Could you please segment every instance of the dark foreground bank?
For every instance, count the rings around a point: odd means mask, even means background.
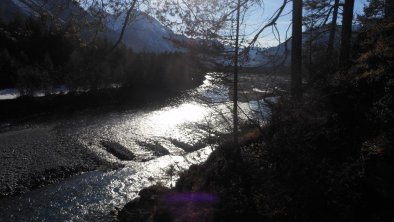
[[[362,142],[356,137],[352,137],[355,126],[344,126],[339,122],[329,119],[332,114],[325,114],[322,118],[319,111],[313,118],[309,116],[313,109],[303,109],[305,104],[293,104],[291,108],[286,105],[273,115],[272,123],[264,130],[263,136],[260,140],[252,141],[241,147],[241,158],[234,152],[235,147],[231,145],[224,145],[214,151],[204,164],[192,167],[181,175],[175,187],[171,189],[155,186],[142,190],[139,198],[127,204],[118,214],[119,221],[394,221],[394,195],[394,162],[391,150],[393,142],[392,137],[381,136]],[[365,133],[365,128],[356,133]],[[389,131],[393,133],[393,126]]]

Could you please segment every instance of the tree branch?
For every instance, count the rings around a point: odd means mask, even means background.
[[[137,2],[137,0],[133,0],[132,4],[126,13],[126,15],[125,19],[123,23],[122,29],[118,39],[115,43],[111,50],[109,54],[110,54],[115,50],[122,40],[123,36],[129,21],[131,14],[134,9]]]
[[[263,26],[255,36],[251,42],[250,41],[249,46],[248,48],[255,43],[262,32],[267,28],[276,24],[277,19],[278,20],[282,13],[285,7],[288,2],[288,0],[283,0],[283,2],[281,6],[271,18],[270,20],[267,24]]]

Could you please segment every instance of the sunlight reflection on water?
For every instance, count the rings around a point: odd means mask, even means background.
[[[206,116],[211,114],[209,108],[204,104],[200,104],[189,98],[178,105],[170,105],[161,109],[148,111],[140,110],[134,110],[106,115],[80,117],[65,123],[55,123],[57,131],[61,131],[68,135],[93,152],[98,156],[111,162],[118,162],[123,164],[127,167],[107,172],[98,171],[88,172],[68,179],[58,184],[53,184],[27,193],[16,198],[10,197],[0,201],[0,215],[1,221],[109,221],[112,217],[109,212],[117,208],[121,208],[125,203],[136,197],[139,190],[158,183],[168,186],[174,185],[177,178],[177,172],[187,169],[190,165],[204,162],[212,151],[210,146],[188,153],[174,146],[169,140],[174,139],[191,145],[202,140],[205,135],[193,127],[204,120]],[[110,141],[119,144],[137,155],[146,156],[148,151],[137,142],[141,141],[150,143],[154,142],[159,144],[169,151],[169,155],[157,157],[147,162],[125,161],[119,161],[102,147],[101,141]],[[174,175],[170,176],[167,173],[170,168],[174,169]]]
[[[165,133],[172,130],[177,126],[189,122],[197,122],[203,120],[208,113],[208,111],[203,105],[195,103],[184,103],[177,107],[173,108],[167,108],[163,110],[157,111],[151,114],[151,115],[147,120],[154,124],[157,129],[158,130]]]
[[[210,148],[204,148],[195,152],[182,156],[176,156],[168,155],[143,163],[131,163],[126,167],[120,169],[107,172],[95,171],[73,177],[61,183],[51,185],[38,189],[32,191],[16,198],[9,198],[5,199],[0,202],[0,215],[1,221],[111,221],[114,217],[109,213],[114,209],[119,208],[129,201],[137,197],[138,191],[146,187],[159,183],[168,187],[175,184],[174,183],[178,176],[171,177],[164,172],[173,165],[176,172],[185,170],[192,164],[197,164],[205,161],[212,151]]]
[[[90,172],[70,178],[60,183],[47,186],[17,197],[0,200],[0,217],[2,221],[109,221],[112,217],[109,212],[117,208],[121,208],[125,203],[135,198],[139,190],[158,183],[168,186],[174,185],[178,172],[185,170],[191,165],[204,162],[212,151],[211,144],[202,143],[202,147],[196,151],[188,153],[173,143],[173,138],[189,146],[202,141],[212,134],[200,126],[204,124],[221,133],[229,131],[226,121],[231,120],[231,105],[229,101],[228,88],[222,84],[213,83],[214,78],[208,75],[203,85],[194,90],[189,97],[177,105],[170,104],[166,107],[156,110],[131,110],[123,112],[95,116],[89,115],[73,120],[69,123],[53,123],[58,130],[76,140],[99,157],[111,162],[123,163],[126,167],[108,172],[96,171]],[[152,159],[146,162],[130,161],[121,161],[105,150],[102,145],[101,141],[110,141],[116,143],[129,150],[137,156],[146,156],[151,155]],[[138,142],[143,142],[152,146],[160,146],[167,150],[169,154],[159,157]],[[245,108],[247,114],[253,115],[250,110],[251,105],[257,109],[257,104],[240,103],[240,106]],[[195,94],[209,99],[212,104],[195,99]],[[170,168],[174,169],[174,176],[169,176],[167,172]],[[224,101],[225,103],[217,104]]]

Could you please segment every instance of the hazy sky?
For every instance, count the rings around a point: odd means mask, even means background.
[[[267,21],[268,18],[272,16],[275,11],[280,7],[283,1],[281,0],[265,0],[264,3],[263,8],[254,8],[250,10],[246,17],[245,25],[246,29],[245,34],[251,38],[255,35],[257,30],[262,27],[262,22]],[[281,35],[282,43],[286,35],[286,31],[289,26],[291,22],[291,13],[289,13],[292,9],[291,5],[293,4],[289,3],[284,11],[283,16],[277,21],[277,26]],[[271,28],[270,30],[265,31],[260,39],[261,46],[264,47],[273,46],[278,44],[278,42],[275,38],[273,34]],[[366,4],[366,0],[355,0],[355,8],[354,13],[362,13],[363,5]],[[291,28],[288,34],[291,35]]]

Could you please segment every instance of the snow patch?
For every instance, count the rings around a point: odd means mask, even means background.
[[[13,88],[10,88],[6,89],[0,90],[0,100],[2,100],[15,99],[19,97],[20,95],[17,89]]]

